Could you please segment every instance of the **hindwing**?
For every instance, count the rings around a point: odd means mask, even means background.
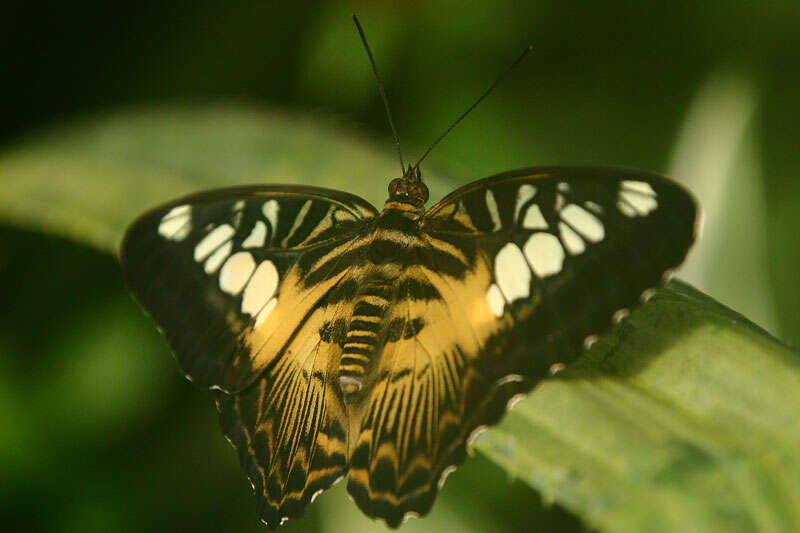
[[[316,495],[347,473],[348,453],[348,419],[343,397],[335,378],[342,348],[328,335],[324,334],[327,325],[348,315],[352,306],[342,301],[335,303],[323,301],[317,305],[283,348],[283,354],[247,389],[237,394],[218,393],[217,401],[223,432],[237,449],[241,463],[253,486],[257,500],[257,513],[264,522],[273,527],[290,518],[299,518],[306,506]]]
[[[490,369],[482,368],[480,357],[489,353],[488,332],[497,333],[505,328],[487,309],[475,305],[473,296],[491,281],[488,269],[480,261],[460,279],[443,274],[434,259],[419,248],[421,264],[409,269],[403,274],[414,282],[400,284],[403,290],[388,320],[398,325],[389,335],[379,361],[376,380],[362,407],[360,429],[351,459],[348,489],[361,509],[370,516],[382,518],[391,526],[398,526],[408,514],[420,516],[428,512],[450,466],[460,464],[466,459],[464,443],[477,420],[487,424],[484,413],[499,386]]]

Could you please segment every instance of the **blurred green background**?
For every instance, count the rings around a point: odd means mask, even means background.
[[[796,126],[800,113],[800,13],[795,2],[509,2],[395,1],[282,3],[251,0],[143,3],[75,2],[21,7],[6,13],[0,40],[5,54],[0,98],[0,149],[13,150],[48,128],[90,116],[164,102],[244,102],[333,121],[391,150],[391,136],[367,60],[349,16],[359,13],[386,85],[407,160],[422,151],[530,42],[536,48],[529,58],[430,155],[426,167],[458,184],[508,169],[539,164],[610,164],[637,167],[671,175],[694,190],[706,208],[706,235],[680,276],[795,346],[800,338],[800,249],[795,226],[800,220],[800,156]],[[81,245],[6,225],[0,227],[0,505],[3,530],[60,531],[262,531],[254,512],[254,498],[233,451],[220,434],[211,396],[183,380],[161,337],[128,296],[114,258]],[[539,523],[542,530],[583,530],[578,520],[478,455],[451,477],[430,518],[408,523],[404,532],[448,527],[460,531],[517,531]],[[287,524],[286,531],[367,531],[385,529],[362,517],[338,486],[310,506],[305,519]],[[366,181],[387,181],[391,176],[352,175],[353,190]],[[301,183],[305,176],[282,176]]]

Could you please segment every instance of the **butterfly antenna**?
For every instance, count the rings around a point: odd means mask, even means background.
[[[497,78],[485,92],[461,115],[434,141],[415,164],[414,167],[418,168],[420,164],[440,141],[462,120],[489,95],[502,80],[520,63],[533,48],[530,44],[524,50],[520,56],[503,72]]]
[[[352,17],[356,26],[368,56],[384,105],[388,119],[394,138],[397,149],[402,171],[405,173],[405,169],[401,151],[399,137],[393,121],[384,86],[380,77],[371,51],[359,20],[356,14],[353,14]]]

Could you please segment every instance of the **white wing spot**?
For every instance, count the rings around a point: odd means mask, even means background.
[[[540,278],[552,275],[558,274],[562,269],[564,258],[564,250],[558,238],[550,233],[543,232],[533,233],[527,241],[523,249],[525,255],[535,274]]]
[[[524,184],[519,187],[517,194],[517,197],[515,209],[515,220],[519,220],[520,211],[524,204],[533,199],[537,191],[536,187],[532,185],[528,184]]]
[[[655,196],[657,195],[650,184],[646,182],[640,181],[630,180],[621,181],[621,186],[623,187],[643,194]]]
[[[502,224],[500,218],[497,204],[494,196],[491,190],[487,188],[485,195],[486,206],[491,218],[494,225],[493,231],[497,232],[502,228]]]
[[[173,233],[170,239],[179,242],[185,239],[190,233],[192,228],[190,219],[183,226]]]
[[[243,213],[240,209],[240,211],[235,211],[233,216],[232,219],[233,226],[237,229],[238,229],[241,223],[241,221],[243,217]]]
[[[657,208],[658,204],[656,198],[657,194],[648,182],[627,180],[620,182],[619,196],[617,206],[623,214],[629,217],[640,216],[645,216]]]
[[[526,229],[547,229],[548,225],[538,205],[534,204],[529,206],[526,212],[521,226]]]
[[[583,344],[584,346],[584,350],[589,350],[599,339],[600,338],[596,335],[588,335],[584,340]]]
[[[251,232],[248,236],[242,243],[242,248],[259,248],[264,247],[266,238],[266,226],[263,221],[259,220],[255,224]]]
[[[525,378],[518,374],[509,374],[496,381],[495,386],[496,388],[505,385],[509,383],[517,383],[524,382]]]
[[[564,193],[569,193],[570,189],[570,187],[568,183],[564,182],[559,182],[557,186],[557,190]]]
[[[621,308],[616,311],[612,316],[612,320],[614,324],[618,324],[630,315],[630,311],[626,308]]]
[[[639,298],[642,303],[645,303],[649,301],[656,293],[655,289],[649,288],[642,292],[642,293]]]
[[[565,200],[563,195],[561,194],[557,194],[554,206],[555,211],[561,211],[565,203]]]
[[[414,511],[407,511],[403,516],[402,523],[405,523],[409,520],[413,518],[413,519],[417,519],[420,517],[419,513],[418,513]]]
[[[293,225],[286,237],[282,240],[281,245],[283,248],[287,248],[287,243],[297,230],[302,224],[311,206],[312,202],[311,200],[307,200],[302,206],[298,214],[295,218]]]
[[[265,308],[265,304],[272,298],[277,288],[279,278],[277,270],[271,261],[265,260],[260,263],[253,274],[244,290],[241,311],[254,316]]]
[[[273,236],[276,232],[277,228],[277,223],[279,211],[279,204],[275,199],[266,201],[262,207],[262,211],[265,217],[269,221]]]
[[[592,242],[600,242],[605,236],[604,226],[601,221],[594,215],[585,209],[576,204],[569,204],[560,213],[561,218],[583,235],[588,240]]]
[[[635,211],[635,215],[641,216],[645,216],[657,208],[657,200],[653,197],[640,194],[636,192],[622,190],[618,196]]]
[[[162,221],[168,220],[174,217],[189,215],[191,214],[191,205],[187,204],[182,205],[174,207],[166,214],[162,217]]]
[[[238,211],[242,210],[245,206],[245,201],[243,200],[239,200],[234,203],[233,207],[233,211]]]
[[[158,229],[158,233],[163,237],[170,240],[181,241],[191,232],[191,205],[186,204],[172,208],[161,220]]]
[[[233,244],[229,239],[213,253],[205,262],[204,267],[204,271],[208,274],[215,272],[230,254],[232,250]]]
[[[235,231],[232,225],[224,224],[215,228],[206,235],[196,246],[194,250],[194,260],[197,262],[203,261],[213,252],[232,237]]]
[[[637,212],[632,206],[621,199],[617,201],[617,208],[626,216],[630,218],[637,216]]]
[[[596,214],[601,215],[603,214],[603,207],[596,203],[591,201],[587,201],[583,203],[585,207]]]
[[[552,364],[551,364],[548,370],[549,375],[552,376],[562,371],[567,367],[564,363],[554,363]]]
[[[466,443],[466,447],[468,450],[471,449],[478,437],[485,433],[488,429],[486,425],[480,425],[473,430],[468,437]]]
[[[505,304],[504,298],[499,288],[496,284],[492,284],[489,288],[486,296],[489,307],[493,314],[498,318],[503,316]]]
[[[506,405],[506,411],[509,411],[527,396],[523,393],[519,393],[511,397],[508,401]]]
[[[441,490],[450,474],[451,474],[458,468],[454,465],[450,465],[443,470],[437,485],[438,489]],[[469,447],[470,443],[468,441],[467,446]]]
[[[249,252],[239,252],[230,256],[221,269],[219,279],[220,288],[225,292],[235,295],[240,293],[249,280],[251,275],[255,269],[255,262],[252,256]]]
[[[585,244],[582,238],[563,222],[559,222],[559,228],[561,237],[567,252],[571,255],[579,255],[585,251]]]
[[[499,251],[495,258],[495,276],[497,280],[497,284],[509,303],[521,298],[527,298],[530,293],[531,272],[522,252],[516,244],[512,243],[508,243]]]

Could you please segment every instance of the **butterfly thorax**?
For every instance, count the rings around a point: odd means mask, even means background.
[[[342,355],[339,366],[338,379],[343,392],[347,398],[355,395],[364,387],[369,378],[373,364],[385,341],[385,318],[396,297],[396,290],[392,279],[382,274],[381,269],[377,269],[367,275],[361,282],[354,297],[353,311],[345,334],[342,340]]]

